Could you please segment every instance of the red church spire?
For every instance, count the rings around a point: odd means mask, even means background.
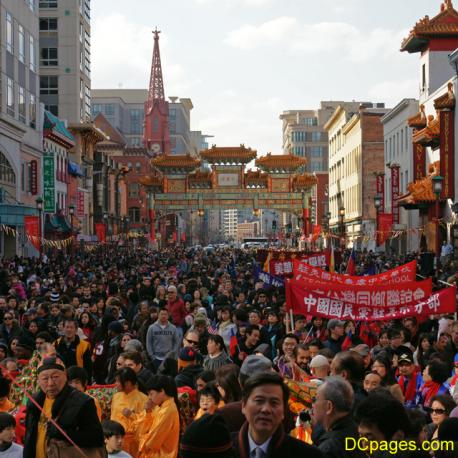
[[[168,103],[165,99],[159,43],[159,35],[161,32],[156,29],[153,33],[154,35],[154,46],[149,87],[148,98],[145,104],[144,144],[146,148],[156,154],[170,154],[170,134],[168,121],[169,109]]]

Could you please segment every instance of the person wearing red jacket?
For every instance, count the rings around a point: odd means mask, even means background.
[[[185,318],[187,314],[183,300],[177,296],[177,290],[175,286],[170,285],[167,290],[168,293],[167,298],[167,308],[170,314],[172,323],[178,328],[182,328],[185,322]]]

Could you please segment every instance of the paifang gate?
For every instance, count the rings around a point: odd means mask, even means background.
[[[297,173],[306,163],[306,159],[291,154],[281,155],[268,154],[257,158],[257,152],[240,144],[240,147],[221,147],[213,146],[209,149],[202,151],[199,158],[188,155],[162,155],[150,160],[155,173],[140,178],[140,183],[147,189],[151,223],[153,227],[155,211],[160,210],[170,212],[187,211],[203,211],[209,209],[235,209],[250,208],[254,211],[261,209],[270,209],[300,214],[308,217],[308,206],[311,189],[318,182],[315,175],[304,173]],[[246,165],[254,159],[258,170],[245,171]],[[210,166],[204,168],[205,162]],[[304,222],[309,219],[304,216]]]

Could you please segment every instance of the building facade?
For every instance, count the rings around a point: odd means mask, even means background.
[[[329,137],[329,195],[330,229],[336,236],[341,237],[341,244],[360,249],[364,248],[375,249],[375,221],[376,213],[374,205],[374,199],[376,192],[376,181],[375,174],[384,171],[383,127],[380,120],[388,110],[366,104],[357,106],[344,108],[339,106],[325,126]]]
[[[413,130],[408,124],[408,119],[417,114],[419,110],[418,100],[412,99],[404,99],[381,118],[384,134],[384,161],[385,165],[384,176],[384,208],[379,209],[381,213],[392,213],[392,176],[391,168],[392,164],[399,165],[399,193],[404,195],[407,191],[407,186],[413,175],[413,149],[411,141]],[[409,211],[401,207],[399,211],[399,223],[393,225],[393,231],[402,231],[402,235],[388,242],[389,247],[399,253],[411,252],[419,250],[419,239],[418,234],[414,229],[419,227],[419,215],[418,210]]]

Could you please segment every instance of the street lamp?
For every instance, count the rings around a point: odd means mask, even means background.
[[[36,206],[39,213],[39,253],[40,259],[42,256],[42,218],[43,204],[43,200],[41,197],[37,197],[36,202]]]
[[[338,211],[339,221],[341,233],[341,237],[342,241],[341,244],[344,249],[345,245],[345,226],[344,222],[345,212],[345,207],[341,206]]]
[[[73,203],[69,205],[70,224],[71,230],[71,235],[73,238],[73,231],[74,233],[73,226],[73,218],[75,210],[75,206]],[[73,253],[73,249],[74,243],[73,244],[73,239],[72,237],[71,252],[72,253]]]
[[[252,212],[254,217],[259,217],[260,213],[260,209],[257,208],[252,210],[254,211]]]
[[[433,191],[436,197],[435,205],[436,223],[436,271],[438,276],[439,271],[440,253],[440,236],[439,231],[440,227],[439,222],[439,207],[440,197],[442,192],[443,182],[443,177],[439,175],[432,177],[432,181]]]

